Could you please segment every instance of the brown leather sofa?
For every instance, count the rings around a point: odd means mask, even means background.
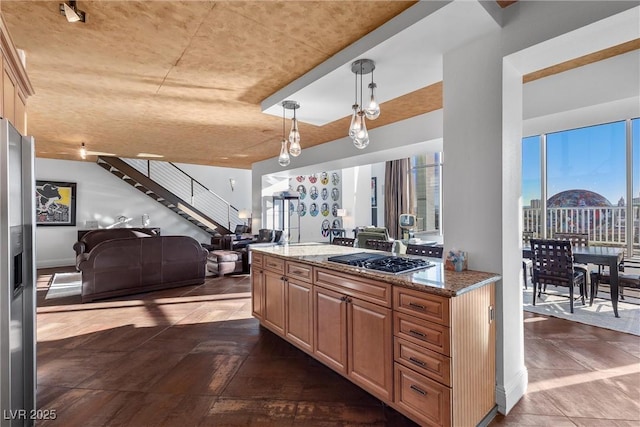
[[[145,237],[156,236],[158,235],[152,230],[147,228],[115,228],[113,229],[100,229],[92,230],[86,233],[74,244],[73,248],[76,254],[76,267],[79,271],[79,264],[84,258],[83,254],[86,254],[92,250],[95,246],[104,241],[109,240],[125,238]]]
[[[146,237],[130,237],[110,239],[98,243],[86,253],[78,254],[78,267],[82,274],[82,301],[87,302],[99,299],[195,284],[203,284],[208,251],[201,246],[199,242],[188,236],[148,236]]]

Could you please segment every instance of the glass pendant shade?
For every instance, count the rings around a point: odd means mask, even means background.
[[[368,132],[366,127],[365,114],[362,110],[358,114],[358,120],[360,124],[359,128],[355,134],[353,138],[354,145],[359,149],[363,149],[367,147],[369,143],[369,139]]]
[[[376,83],[372,83],[368,85],[371,90],[371,94],[370,101],[368,105],[365,109],[366,119],[374,120],[378,118],[380,114],[380,108],[375,98],[375,94],[374,92],[376,87]]]
[[[283,138],[281,142],[281,149],[278,161],[280,165],[284,167],[289,165],[290,163],[290,158],[289,154],[287,150],[287,141]]]
[[[349,130],[349,137],[354,138],[356,133],[360,128],[360,122],[358,114],[358,109],[359,105],[355,103],[352,107],[353,111],[351,122]]]
[[[301,151],[300,138],[300,134],[298,128],[298,123],[295,117],[292,120],[292,125],[291,130],[289,134],[289,144],[290,142],[289,151],[289,155],[296,157],[300,155]]]

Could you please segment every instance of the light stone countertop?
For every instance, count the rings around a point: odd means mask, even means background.
[[[444,269],[444,264],[441,259],[429,258],[435,265],[425,269],[399,274],[393,274],[364,269],[328,261],[327,257],[362,252],[380,253],[379,251],[318,243],[307,243],[272,246],[250,246],[250,250],[289,260],[307,263],[312,265],[381,281],[408,288],[448,297],[452,297],[502,279],[500,275],[493,273],[469,270],[457,272]],[[399,255],[410,257],[410,255]]]

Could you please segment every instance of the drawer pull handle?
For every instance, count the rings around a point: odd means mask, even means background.
[[[415,364],[420,366],[422,367],[426,367],[426,363],[419,360],[413,357],[409,357],[409,360]]]
[[[415,303],[410,301],[408,305],[412,308],[413,308],[425,311],[426,309],[426,307],[420,304]]]
[[[415,336],[421,337],[422,338],[426,338],[426,334],[423,333],[415,330],[410,329],[409,332],[411,334]]]
[[[427,392],[414,385],[411,385],[410,388],[416,392],[424,396],[428,395],[427,394]]]
[[[301,275],[305,274],[305,272],[298,270],[294,270],[290,272],[292,273],[291,274]]]

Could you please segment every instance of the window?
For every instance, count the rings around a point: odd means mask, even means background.
[[[536,136],[527,137],[522,140],[522,171],[523,229],[525,233],[553,237],[555,233],[564,232],[589,233],[589,241],[599,244],[628,245],[628,233],[632,230],[635,249],[639,248],[638,225],[640,218],[640,118],[627,120]],[[627,148],[632,148],[631,168],[627,168]],[[542,197],[546,198],[546,212],[540,212]],[[545,165],[541,164],[541,152],[546,152]],[[542,186],[546,180],[546,189]]]
[[[415,231],[440,232],[441,228],[440,220],[441,196],[442,158],[442,153],[430,153],[422,155],[411,157],[411,169],[416,205],[417,226]]]
[[[522,148],[522,175],[523,223],[523,230],[533,237],[541,237],[541,217],[540,212],[542,195],[541,194],[541,178],[540,149],[541,145],[539,136],[528,137],[523,139]]]

